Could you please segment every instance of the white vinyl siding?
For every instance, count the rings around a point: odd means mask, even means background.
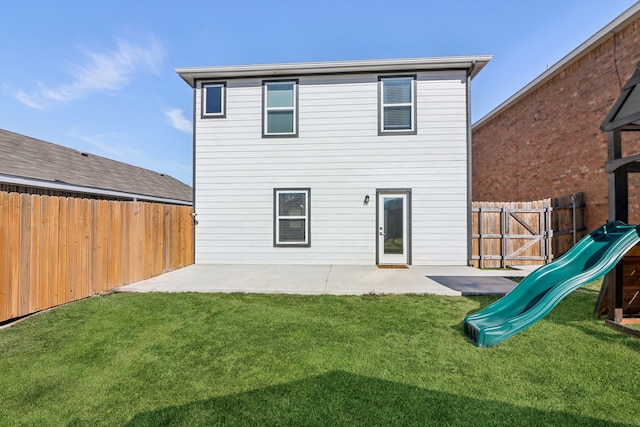
[[[263,78],[227,80],[227,118],[223,120],[196,120],[195,169],[195,205],[198,221],[196,228],[196,263],[376,264],[376,189],[408,188],[412,190],[412,263],[418,265],[467,265],[467,151],[466,76],[464,71],[418,73],[415,80],[416,134],[400,134],[393,137],[379,136],[379,74],[300,77],[298,83],[298,138],[263,138]],[[308,248],[274,247],[273,188],[310,188],[312,195],[310,234],[314,243]],[[200,94],[196,93],[196,108],[200,108]],[[363,198],[370,195],[370,202],[364,205]]]

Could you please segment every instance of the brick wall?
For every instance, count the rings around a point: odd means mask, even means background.
[[[640,18],[609,38],[535,90],[480,126],[473,128],[473,201],[537,200],[584,191],[587,204],[585,221],[589,231],[606,222],[608,213],[607,176],[604,167],[607,156],[607,136],[599,127],[620,93],[623,86],[633,73],[640,58]],[[630,203],[630,222],[640,223],[640,174],[633,174],[629,181]],[[640,153],[640,142],[628,133],[623,138],[624,155]]]

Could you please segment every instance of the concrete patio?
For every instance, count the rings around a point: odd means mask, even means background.
[[[456,277],[470,279],[476,278],[490,288],[491,283],[487,283],[487,278],[493,277],[504,288],[504,277],[525,277],[532,269],[484,270],[461,266],[411,266],[407,268],[380,268],[374,265],[367,266],[339,265],[238,265],[196,264],[142,281],[121,287],[117,291],[124,292],[161,292],[280,293],[318,295],[322,294],[343,295],[384,294],[429,294],[453,296],[459,296],[464,293],[438,283],[429,277]]]

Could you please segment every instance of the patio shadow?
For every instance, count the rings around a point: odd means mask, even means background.
[[[429,425],[466,426],[472,425],[495,426],[531,425],[591,426],[625,426],[585,416],[556,411],[547,411],[517,406],[485,399],[454,395],[378,379],[365,377],[341,371],[335,371],[302,380],[237,394],[197,401],[188,404],[163,408],[153,411],[140,413],[130,420],[128,426],[189,425],[279,425],[331,426],[410,425],[422,426]]]

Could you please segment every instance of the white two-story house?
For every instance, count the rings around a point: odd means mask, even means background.
[[[178,68],[176,72],[194,89],[194,201],[197,217],[195,263],[256,264],[467,265],[470,258],[471,160],[470,107],[470,82],[492,57],[488,56],[450,57],[237,66]]]

